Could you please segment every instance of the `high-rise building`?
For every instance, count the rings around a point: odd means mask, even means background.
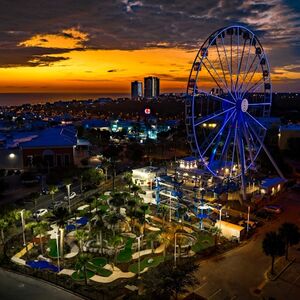
[[[158,97],[160,93],[160,81],[158,77],[154,77],[150,76],[151,77],[145,77],[144,80],[144,97],[149,99]]]
[[[142,83],[141,81],[135,81],[131,82],[131,98],[133,99],[137,99],[142,97],[143,96],[143,92]]]

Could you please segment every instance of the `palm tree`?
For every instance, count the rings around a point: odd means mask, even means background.
[[[54,200],[54,196],[58,191],[58,190],[57,186],[53,185],[49,187],[49,192],[51,196],[52,200],[53,203]]]
[[[166,255],[166,250],[170,242],[170,233],[169,233],[165,231],[161,232],[163,233],[160,233],[158,237],[161,244],[164,244],[163,256],[165,257]]]
[[[41,195],[37,192],[34,192],[30,194],[30,196],[31,198],[34,203],[34,212],[36,212],[37,201],[40,196]]]
[[[274,274],[274,265],[275,257],[284,255],[285,250],[285,244],[280,235],[275,232],[271,231],[266,234],[262,244],[263,249],[264,253],[268,256],[271,256],[272,261],[271,268],[271,274]]]
[[[102,217],[102,212],[100,211],[98,212],[97,213],[96,218],[94,220],[93,228],[95,228],[99,233],[99,237],[98,239],[98,235],[96,232],[97,238],[97,244],[101,245],[100,246],[101,252],[102,254],[103,241],[102,236],[102,232],[104,227],[104,223]]]
[[[1,241],[4,246],[5,243],[5,237],[4,233],[7,229],[9,225],[8,221],[4,218],[1,218],[0,221],[0,225],[1,237]]]
[[[102,161],[101,166],[104,170],[105,176],[105,181],[107,181],[108,177],[108,169],[111,164],[110,163],[107,159],[106,159]]]
[[[221,227],[215,226],[210,227],[210,230],[209,230],[212,235],[214,236],[215,240],[215,247],[216,249],[218,242],[220,234],[221,236],[222,230],[219,228]]]
[[[289,247],[295,245],[299,243],[300,239],[300,235],[299,228],[296,224],[286,222],[284,223],[283,223],[279,229],[279,234],[282,238],[285,244],[285,257],[287,261],[288,259],[288,253]]]
[[[84,253],[80,253],[82,254],[78,255],[77,260],[75,266],[75,268],[80,275],[81,271],[84,275],[85,282],[86,286],[88,284],[87,267],[88,264],[91,258],[89,254]]]
[[[109,243],[114,249],[114,259],[112,263],[111,262],[112,266],[112,269],[114,269],[114,265],[116,262],[116,260],[118,252],[118,246],[122,244],[123,240],[121,236],[117,235],[113,236],[109,241]]]
[[[165,205],[160,205],[159,208],[159,212],[161,213],[163,221],[162,224],[162,228],[163,230],[165,225],[165,221],[168,211],[168,207]]]
[[[112,199],[109,202],[109,204],[116,208],[117,211],[118,209],[118,213],[120,212],[120,208],[125,205],[125,198],[123,194],[124,193],[115,193],[112,195]]]
[[[42,222],[36,222],[35,226],[33,227],[33,231],[34,235],[39,236],[40,244],[40,248],[42,256],[43,254],[43,241],[42,237],[47,231],[48,223],[44,221],[40,221]]]
[[[131,188],[131,192],[135,195],[133,196],[138,196],[138,194],[141,190],[141,189],[138,185],[134,184]]]
[[[158,241],[159,236],[159,233],[157,232],[150,232],[146,237],[149,242],[151,243],[151,248],[153,254],[154,251],[154,243],[157,239]]]
[[[129,191],[130,191],[132,183],[132,174],[131,172],[127,172],[123,175],[123,179],[124,181],[128,186]]]
[[[96,197],[94,196],[92,196],[87,198],[86,197],[85,201],[89,206],[89,212],[91,215],[92,208],[92,204],[96,199]]]
[[[60,241],[60,252],[61,258],[63,258],[64,242],[64,231],[65,225],[67,221],[69,214],[67,209],[62,207],[59,207],[59,208],[53,211],[54,216],[57,224],[60,229],[61,236]]]
[[[85,242],[88,238],[89,234],[84,230],[77,230],[75,234],[75,236],[79,243],[79,247],[81,252],[83,251],[83,242]]]

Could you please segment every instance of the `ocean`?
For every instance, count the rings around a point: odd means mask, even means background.
[[[0,93],[0,106],[15,106],[29,103],[32,104],[51,102],[62,100],[86,100],[91,99],[95,100],[102,97],[109,97],[115,99],[121,97],[129,97],[129,94],[113,93],[114,94],[92,93]]]

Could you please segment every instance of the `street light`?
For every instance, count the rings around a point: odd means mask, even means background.
[[[69,207],[69,213],[71,213],[71,209],[70,198],[70,190],[71,184],[67,184],[66,186],[67,190],[67,194]]]
[[[137,237],[138,245],[138,254],[139,252],[138,259],[138,278],[140,278],[140,249],[141,239],[143,236],[143,234]]]
[[[57,262],[58,268],[60,271],[60,265],[59,254],[60,256],[59,251],[59,228],[57,228],[56,237],[57,254]]]
[[[250,206],[248,206],[247,220],[247,230],[246,228],[247,232],[248,234],[249,228],[250,214]]]
[[[174,245],[175,246],[174,249],[174,266],[176,269],[176,263],[177,249],[177,235],[181,233],[178,232],[175,232]]]
[[[17,156],[13,153],[10,153],[9,156],[10,159],[13,159]]]
[[[22,229],[23,233],[23,246],[26,246],[26,242],[25,231],[25,227],[24,212],[26,210],[22,209],[20,212],[21,216]]]

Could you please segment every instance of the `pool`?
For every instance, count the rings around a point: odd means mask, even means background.
[[[37,261],[31,260],[33,261],[27,261],[26,264],[32,268],[37,269],[47,269],[54,272],[58,272],[60,271],[58,267],[46,261]]]

